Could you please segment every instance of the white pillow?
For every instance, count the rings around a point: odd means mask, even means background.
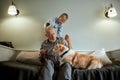
[[[39,51],[22,51],[17,55],[16,60],[16,61],[25,63],[30,64],[41,65],[41,63],[39,57]]]
[[[103,49],[94,51],[92,54],[89,54],[96,57],[100,59],[101,59],[101,61],[105,64],[112,64],[112,62],[106,54],[104,47]]]
[[[94,52],[95,51],[76,51],[80,53],[78,54],[87,54],[88,55]]]

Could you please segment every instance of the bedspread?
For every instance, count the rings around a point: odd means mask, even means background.
[[[21,63],[8,61],[2,61],[4,62],[0,62],[0,80],[38,80],[39,76],[39,72],[40,68],[39,66],[31,65]]]

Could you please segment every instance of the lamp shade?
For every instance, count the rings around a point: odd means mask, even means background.
[[[17,14],[17,10],[15,5],[10,5],[8,9],[8,14],[11,15],[16,15]]]
[[[116,16],[117,16],[117,12],[115,8],[113,6],[111,2],[110,7],[106,8],[105,12],[105,16],[108,18],[112,18]]]
[[[115,8],[113,7],[112,7],[108,9],[108,17],[112,18],[113,17],[117,16],[117,12]]]

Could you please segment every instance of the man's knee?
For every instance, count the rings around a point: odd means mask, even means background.
[[[46,61],[49,63],[53,63],[53,61],[48,59]]]
[[[65,67],[71,68],[71,65],[69,63],[65,63],[64,66]]]
[[[46,64],[48,65],[52,65],[53,67],[54,64],[52,60],[46,59]]]
[[[61,79],[65,80],[69,79],[67,80],[71,80],[72,67],[71,66],[69,63],[64,63],[61,67],[60,71],[59,72],[58,80],[62,80]]]

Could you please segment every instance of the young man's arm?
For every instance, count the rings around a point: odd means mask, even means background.
[[[68,48],[73,49],[72,46],[72,44],[70,38],[68,34],[65,35],[65,40],[66,40],[68,44]]]
[[[59,27],[57,31],[57,35],[58,37],[62,37],[62,27]]]

